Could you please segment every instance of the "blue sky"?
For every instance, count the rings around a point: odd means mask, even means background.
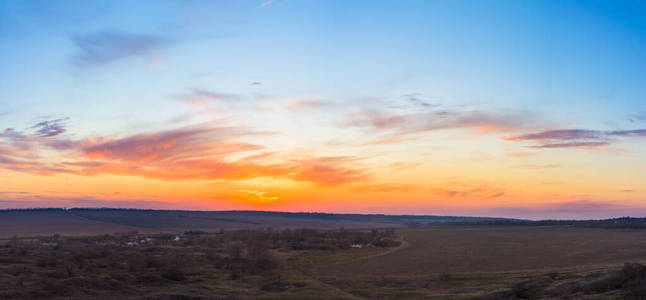
[[[646,62],[644,55],[646,20],[643,6],[640,2],[477,1],[276,1],[263,7],[256,1],[173,1],[99,2],[23,1],[4,1],[0,12],[3,16],[0,27],[3,70],[2,97],[12,107],[28,103],[56,112],[60,104],[72,103],[63,113],[83,102],[120,102],[115,98],[150,97],[158,102],[187,86],[204,84],[235,93],[257,91],[247,86],[250,81],[267,81],[275,94],[318,94],[329,97],[390,97],[412,93],[421,93],[445,102],[563,111],[580,121],[594,123],[603,118],[612,119],[644,108]],[[120,57],[105,63],[81,65],[72,61],[79,52],[74,37],[96,35],[102,32],[148,35],[160,39],[159,44],[145,51],[145,57]],[[165,63],[157,69],[146,66],[156,57]],[[46,97],[33,89],[34,84],[51,93]],[[120,94],[105,94],[113,86],[119,86]],[[93,83],[102,82],[98,92]]]

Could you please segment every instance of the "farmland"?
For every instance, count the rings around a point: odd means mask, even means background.
[[[484,297],[493,292],[507,291],[524,284],[540,285],[544,290],[558,286],[568,286],[574,289],[567,291],[556,291],[554,296],[569,294],[575,298],[591,296],[584,293],[584,287],[604,278],[608,273],[619,268],[626,262],[640,262],[646,260],[646,233],[642,230],[623,230],[561,227],[446,227],[423,229],[405,229],[399,231],[406,242],[406,247],[381,256],[322,267],[316,271],[322,280],[367,298],[450,298],[461,297],[467,299]]]
[[[440,217],[428,218],[423,226],[410,223],[411,219],[425,221],[422,217],[411,217],[322,215],[270,213],[87,210],[75,212],[56,211],[5,212],[4,238],[0,240],[0,299],[112,299],[116,297],[127,299],[545,299],[643,299],[646,294],[646,268],[638,263],[646,263],[646,230],[632,228],[636,221],[631,218],[629,228],[621,228],[613,221],[613,228],[583,227],[569,225],[497,226],[474,220],[472,224],[453,223]],[[17,212],[29,218],[18,219]]]

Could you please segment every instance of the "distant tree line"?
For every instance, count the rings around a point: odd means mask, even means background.
[[[621,218],[616,218],[597,220],[539,220],[535,221],[531,220],[517,220],[513,219],[503,220],[498,220],[471,222],[456,222],[446,223],[447,225],[472,226],[569,226],[578,227],[601,228],[646,229],[646,218],[620,217]],[[421,226],[420,224],[416,224],[416,226]]]
[[[447,222],[470,221],[468,222],[483,221],[512,220],[503,218],[477,217],[445,216],[421,215],[397,215],[375,214],[339,214],[315,212],[285,212],[263,211],[239,210],[217,211],[174,210],[139,209],[135,208],[115,208],[99,207],[97,208],[31,208],[9,209],[1,209],[0,212],[23,212],[46,211],[68,211],[72,212],[77,211],[105,211],[116,212],[120,211],[129,212],[176,212],[189,213],[210,213],[253,216],[271,216],[289,218],[310,218],[332,220],[373,221],[383,223],[400,224],[418,222]]]

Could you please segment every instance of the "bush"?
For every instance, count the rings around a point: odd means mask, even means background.
[[[49,295],[49,297],[54,296],[67,297],[71,296],[72,292],[71,287],[63,282],[54,280],[44,280],[41,287],[42,291]]]
[[[176,281],[183,281],[186,279],[186,275],[184,271],[178,266],[170,266],[165,269],[162,274],[162,277],[169,280]]]
[[[58,262],[56,259],[56,258],[49,256],[45,257],[41,257],[36,261],[36,265],[40,267],[56,267],[58,263]]]
[[[602,278],[591,283],[587,288],[587,292],[605,292],[620,289],[625,289],[634,291],[634,293],[639,294],[642,290],[646,289],[646,266],[635,263],[626,263],[622,269],[609,274]]]
[[[442,282],[449,282],[451,278],[451,274],[450,273],[448,270],[442,270],[438,275],[438,280]]]

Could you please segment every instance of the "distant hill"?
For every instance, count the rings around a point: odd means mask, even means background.
[[[642,217],[619,217],[621,218],[616,218],[593,220],[537,220],[505,219],[474,221],[459,221],[448,223],[446,224],[455,225],[478,226],[566,226],[577,227],[600,228],[631,229],[646,229],[646,218]]]
[[[258,211],[202,211],[156,210],[106,208],[74,208],[70,209],[52,208],[42,208],[40,209],[18,209],[0,210],[0,237],[49,235],[58,233],[64,235],[84,235],[101,234],[135,230],[148,233],[171,232],[196,229],[201,230],[209,230],[241,228],[295,228],[299,227],[318,228],[365,228],[419,226],[430,224],[445,224],[455,222],[463,223],[478,222],[491,222],[512,220],[500,218],[445,216],[391,215],[375,214],[350,214],[304,213]]]

